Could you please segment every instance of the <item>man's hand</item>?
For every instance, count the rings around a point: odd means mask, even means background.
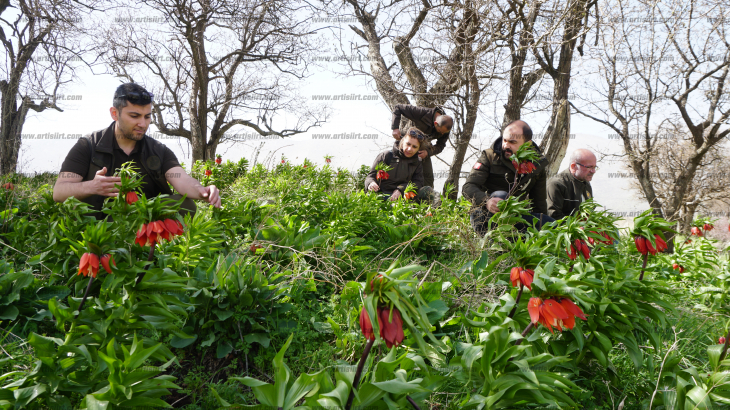
[[[207,202],[217,208],[221,208],[221,199],[219,195],[219,190],[215,185],[211,185],[207,187],[201,187],[203,186],[198,187],[199,192],[202,199],[209,201]]]
[[[420,150],[422,151],[418,151],[418,157],[422,159],[424,159],[428,156],[428,152],[425,150]]]
[[[375,192],[379,191],[379,187],[377,183],[373,182],[372,181],[368,188],[371,191],[375,191]]]
[[[401,197],[401,193],[399,190],[395,190],[391,196],[389,197],[389,201],[394,201],[400,198]]]
[[[487,208],[491,213],[495,213],[495,215],[498,211],[499,213],[498,202],[503,200],[503,199],[495,197],[491,198],[487,201]]]
[[[401,138],[401,134],[400,129],[394,129],[396,130],[392,130],[392,135],[396,140],[400,140]]]
[[[115,183],[121,183],[121,177],[106,177],[107,168],[105,167],[98,171],[97,171],[94,178],[89,185],[92,194],[110,197],[117,197],[119,190],[115,187]]]

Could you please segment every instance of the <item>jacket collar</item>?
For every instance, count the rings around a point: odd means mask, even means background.
[[[101,152],[112,154],[113,152],[113,141],[115,137],[114,133],[115,125],[116,121],[113,121],[110,126],[103,130],[100,140],[96,144],[95,150]]]

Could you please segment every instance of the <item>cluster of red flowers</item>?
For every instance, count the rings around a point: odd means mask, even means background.
[[[684,267],[676,263],[673,264],[673,269],[675,270],[679,270],[679,273],[683,273],[685,271]]]
[[[535,272],[531,269],[524,269],[520,267],[512,267],[510,274],[510,279],[513,286],[518,287],[522,284],[530,290],[531,290],[531,284],[532,284]]]
[[[583,256],[587,261],[590,257],[590,250],[585,240],[581,239],[576,239],[572,245],[570,245],[570,249],[566,251],[568,256],[571,260],[575,260],[578,256],[578,252],[582,253]]]
[[[614,243],[614,239],[609,236],[606,232],[602,232],[600,233],[595,231],[591,231],[591,234],[592,233],[602,236],[607,239],[603,240],[596,240],[599,242],[606,245],[611,245]],[[594,238],[590,238],[588,239],[590,244],[594,246],[595,242]]]
[[[215,160],[215,162],[218,166],[219,165],[222,163],[222,158],[221,156],[217,156]]]
[[[531,298],[528,303],[528,311],[533,324],[539,323],[548,328],[553,333],[552,327],[556,327],[561,332],[563,326],[569,329],[573,329],[575,322],[575,317],[586,320],[586,316],[581,309],[570,300],[566,298],[561,299],[559,302],[554,299],[547,299],[544,301],[539,298]]]
[[[654,234],[655,238],[656,248],[652,245],[650,240],[642,236],[635,237],[635,244],[637,249],[642,255],[646,255],[647,252],[653,254],[651,255],[656,255],[656,253],[661,252],[667,249],[667,245],[660,235]]]
[[[136,192],[132,191],[126,193],[125,197],[126,203],[130,205],[138,201],[140,199],[139,198]]]
[[[727,339],[723,336],[722,335],[719,339],[719,344],[725,344],[726,340]]]
[[[703,230],[705,231],[709,231],[713,229],[714,229],[714,225],[707,223],[705,223],[702,228],[698,227],[692,227],[691,230],[691,235],[698,236],[703,236]],[[730,230],[730,225],[728,229]]]
[[[377,318],[380,331],[380,337],[385,341],[388,348],[399,345],[404,339],[403,323],[401,315],[397,308],[392,308],[392,322],[389,321],[390,309],[386,307],[377,307]],[[364,337],[370,340],[375,340],[375,334],[368,314],[363,306],[360,316],[360,323],[361,331]]]
[[[389,175],[386,171],[382,170],[378,170],[376,178],[379,180],[385,180],[389,179]]]
[[[412,191],[411,191],[404,193],[404,197],[408,200],[410,200],[416,197],[416,193]]]
[[[212,171],[210,169],[206,169],[204,174],[206,175],[204,176],[208,176],[212,175]]]
[[[523,163],[519,163],[516,161],[512,161],[513,166],[514,166],[517,171],[518,174],[527,174],[531,173],[537,169],[537,167],[530,161],[525,162]]]
[[[112,274],[111,265],[116,266],[115,262],[112,255],[108,254],[103,255],[100,260],[97,254],[89,253],[84,253],[81,258],[77,275],[82,274],[86,277],[91,274],[93,278],[96,278],[101,261],[101,265],[107,273]]]
[[[325,160],[327,164],[331,163],[331,159],[329,158],[325,158]]]
[[[9,182],[4,184],[3,183],[2,187],[7,190],[14,190],[14,185],[11,183]]]
[[[175,236],[183,233],[183,226],[179,221],[175,221],[171,219],[166,219],[163,221],[154,221],[147,224],[143,224],[137,233],[135,242],[141,246],[154,244],[161,239],[170,240]]]

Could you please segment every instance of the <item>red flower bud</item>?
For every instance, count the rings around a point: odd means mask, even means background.
[[[134,203],[139,200],[139,198],[136,192],[132,191],[131,191],[127,193],[125,199],[126,199],[126,203],[130,205]]]
[[[648,250],[646,245],[647,241],[643,236],[638,236],[636,237],[635,238],[635,244],[638,251],[640,253],[643,255],[647,254]]]
[[[721,336],[718,341],[719,341],[719,344],[725,344],[726,340],[727,339],[723,336]]]
[[[111,274],[113,273],[111,267],[112,265],[116,267],[116,264],[114,260],[112,255],[108,254],[106,254],[102,256],[101,261],[100,261],[102,266],[107,273]],[[111,260],[111,264],[110,266],[110,262]]]

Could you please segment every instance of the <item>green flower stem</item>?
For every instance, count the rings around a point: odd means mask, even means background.
[[[352,388],[348,396],[348,399],[346,403],[345,410],[350,410],[354,396],[354,392],[359,384],[359,380],[363,370],[366,361],[370,351],[373,345],[375,340],[371,340],[369,339],[366,345],[360,360],[357,367],[353,382]]]
[[[87,299],[94,277],[92,274],[89,278],[89,281],[85,292],[81,303],[78,309],[78,312],[74,319],[77,319]]]
[[[517,308],[523,292],[524,286],[523,284],[520,284],[520,288],[518,294],[516,298],[514,307],[512,309],[508,315],[509,318],[513,318]]]
[[[585,354],[589,349],[586,347],[581,351],[575,362],[576,364],[580,363],[583,358]],[[594,335],[592,331],[591,333],[584,344],[584,345],[588,345],[594,339]]]
[[[646,268],[648,260],[648,253],[646,253],[645,255],[644,253],[644,258],[641,273],[639,279],[640,281],[643,280],[644,274],[644,272]]]
[[[143,279],[147,271],[151,265],[151,261],[153,260],[154,256],[154,251],[156,246],[156,242],[155,241],[150,248],[148,259],[148,262],[144,269],[144,272],[140,273],[140,274],[137,279],[136,284],[139,284]]]

